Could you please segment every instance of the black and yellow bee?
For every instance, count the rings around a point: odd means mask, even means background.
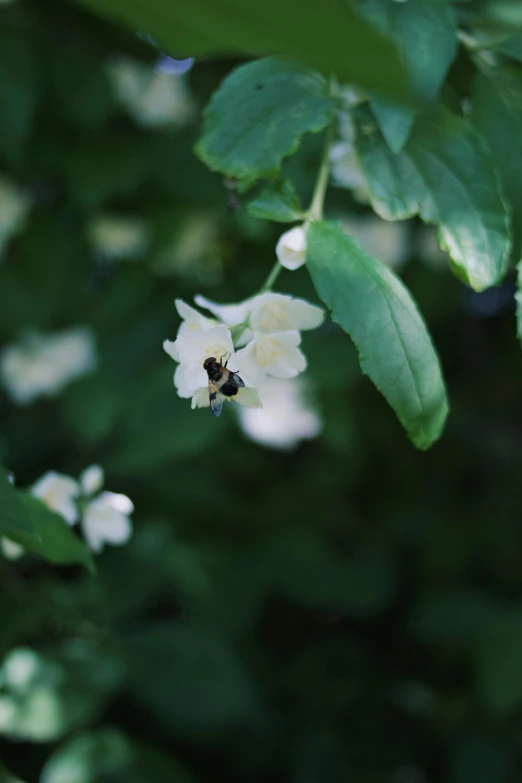
[[[227,369],[228,359],[223,366],[221,362],[222,356],[219,362],[213,357],[209,357],[204,361],[203,366],[208,375],[209,396],[211,411],[216,416],[220,416],[225,398],[230,398],[236,395],[239,389],[246,386],[238,374]]]

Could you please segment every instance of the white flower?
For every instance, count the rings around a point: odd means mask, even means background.
[[[31,494],[35,497],[39,499],[50,509],[61,515],[69,525],[74,525],[77,521],[79,516],[76,501],[81,492],[80,485],[74,479],[69,476],[52,471],[48,471],[31,487]]]
[[[341,216],[340,223],[343,230],[355,239],[365,252],[394,269],[400,268],[406,262],[410,249],[410,237],[408,225],[404,222],[388,222],[374,215],[348,215]]]
[[[133,504],[127,496],[110,492],[103,492],[87,504],[83,513],[81,525],[85,538],[90,548],[97,553],[101,552],[105,544],[121,545],[128,541],[132,533],[132,524],[130,516],[134,509]]]
[[[138,256],[144,253],[148,244],[148,230],[144,221],[134,217],[129,217],[106,215],[102,215],[93,219],[90,223],[87,230],[89,239],[95,249],[108,259],[113,260]]]
[[[306,368],[306,358],[297,346],[300,344],[301,338],[298,331],[293,330],[279,333],[257,335],[248,345],[237,352],[236,359],[241,376],[247,377],[252,384],[257,385],[267,374],[275,377],[288,379],[296,376]]]
[[[302,440],[315,438],[320,434],[322,427],[320,417],[311,405],[306,402],[303,392],[303,385],[301,379],[283,380],[268,378],[260,385],[259,392],[263,408],[259,410],[248,410],[244,409],[239,411],[242,428],[246,435],[254,441],[277,449],[288,450],[295,448]]]
[[[118,100],[124,104],[137,124],[146,127],[152,127],[168,125],[180,127],[187,124],[193,119],[195,112],[195,105],[183,75],[162,71],[156,71],[140,63],[127,58],[121,58],[109,66],[109,77]]]
[[[52,397],[58,395],[70,382],[90,373],[95,369],[97,362],[94,333],[89,329],[79,327],[49,335],[34,332],[25,335],[19,343],[6,346],[0,356],[0,380],[12,401],[20,405],[26,405],[41,396]]]
[[[304,226],[297,226],[282,234],[277,243],[276,248],[276,253],[279,263],[286,269],[293,271],[301,267],[306,262],[306,250],[307,244],[306,239],[306,230]]]
[[[218,325],[217,321],[206,317],[180,299],[175,299],[175,305],[179,315],[183,319],[178,331],[178,336],[188,331],[206,331]]]

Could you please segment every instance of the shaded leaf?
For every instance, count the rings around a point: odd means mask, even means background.
[[[255,0],[230,0],[226,3],[217,3],[213,0],[114,0],[79,0],[85,5],[101,13],[115,18],[136,29],[144,30],[173,56],[193,56],[235,53],[285,55],[324,71],[328,76],[333,71],[344,81],[398,96],[404,95],[404,76],[399,58],[392,44],[346,6],[333,0],[324,0],[319,4],[314,0],[266,0],[261,4]]]
[[[279,222],[293,222],[303,218],[303,209],[299,202],[295,189],[291,181],[287,180],[276,180],[268,186],[264,188],[258,196],[248,203],[246,212],[252,217]]]
[[[4,468],[0,465],[0,533],[10,536],[14,533],[23,533],[30,536],[35,536],[35,527],[31,517],[20,498],[20,494],[10,482],[7,473]]]

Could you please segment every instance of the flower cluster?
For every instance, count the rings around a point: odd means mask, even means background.
[[[49,508],[62,516],[67,523],[72,526],[79,522],[88,545],[96,553],[100,553],[106,543],[117,545],[126,543],[131,536],[132,526],[130,515],[133,511],[133,504],[127,496],[101,490],[104,482],[104,471],[99,465],[92,465],[81,473],[78,481],[69,476],[52,471],[46,473],[31,487],[31,494],[39,499]]]
[[[0,382],[13,402],[19,405],[28,405],[41,396],[52,397],[58,395],[69,383],[93,371],[97,364],[96,344],[93,332],[86,327],[76,327],[69,330],[52,334],[29,332],[23,335],[19,343],[7,345],[0,354]]]
[[[306,368],[306,359],[300,348],[301,331],[318,327],[323,322],[324,314],[322,309],[303,300],[282,294],[266,292],[238,304],[220,305],[201,296],[194,297],[196,304],[211,313],[212,317],[206,316],[179,299],[175,304],[182,321],[176,341],[164,341],[164,349],[178,364],[173,380],[180,397],[192,398],[192,408],[208,406],[208,379],[202,363],[209,357],[227,357],[229,369],[239,373],[246,385],[233,399],[245,407],[262,407],[256,387],[261,388],[266,380],[271,378],[288,379],[294,378]]]

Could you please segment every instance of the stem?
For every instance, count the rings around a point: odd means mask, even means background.
[[[307,221],[321,220],[323,215],[323,208],[330,170],[330,150],[334,135],[334,122],[335,116],[333,114],[326,133],[325,144],[321,164],[311,203],[307,213]]]
[[[260,294],[271,290],[272,287],[283,268],[279,261],[276,261],[275,265],[274,265],[260,291]]]

